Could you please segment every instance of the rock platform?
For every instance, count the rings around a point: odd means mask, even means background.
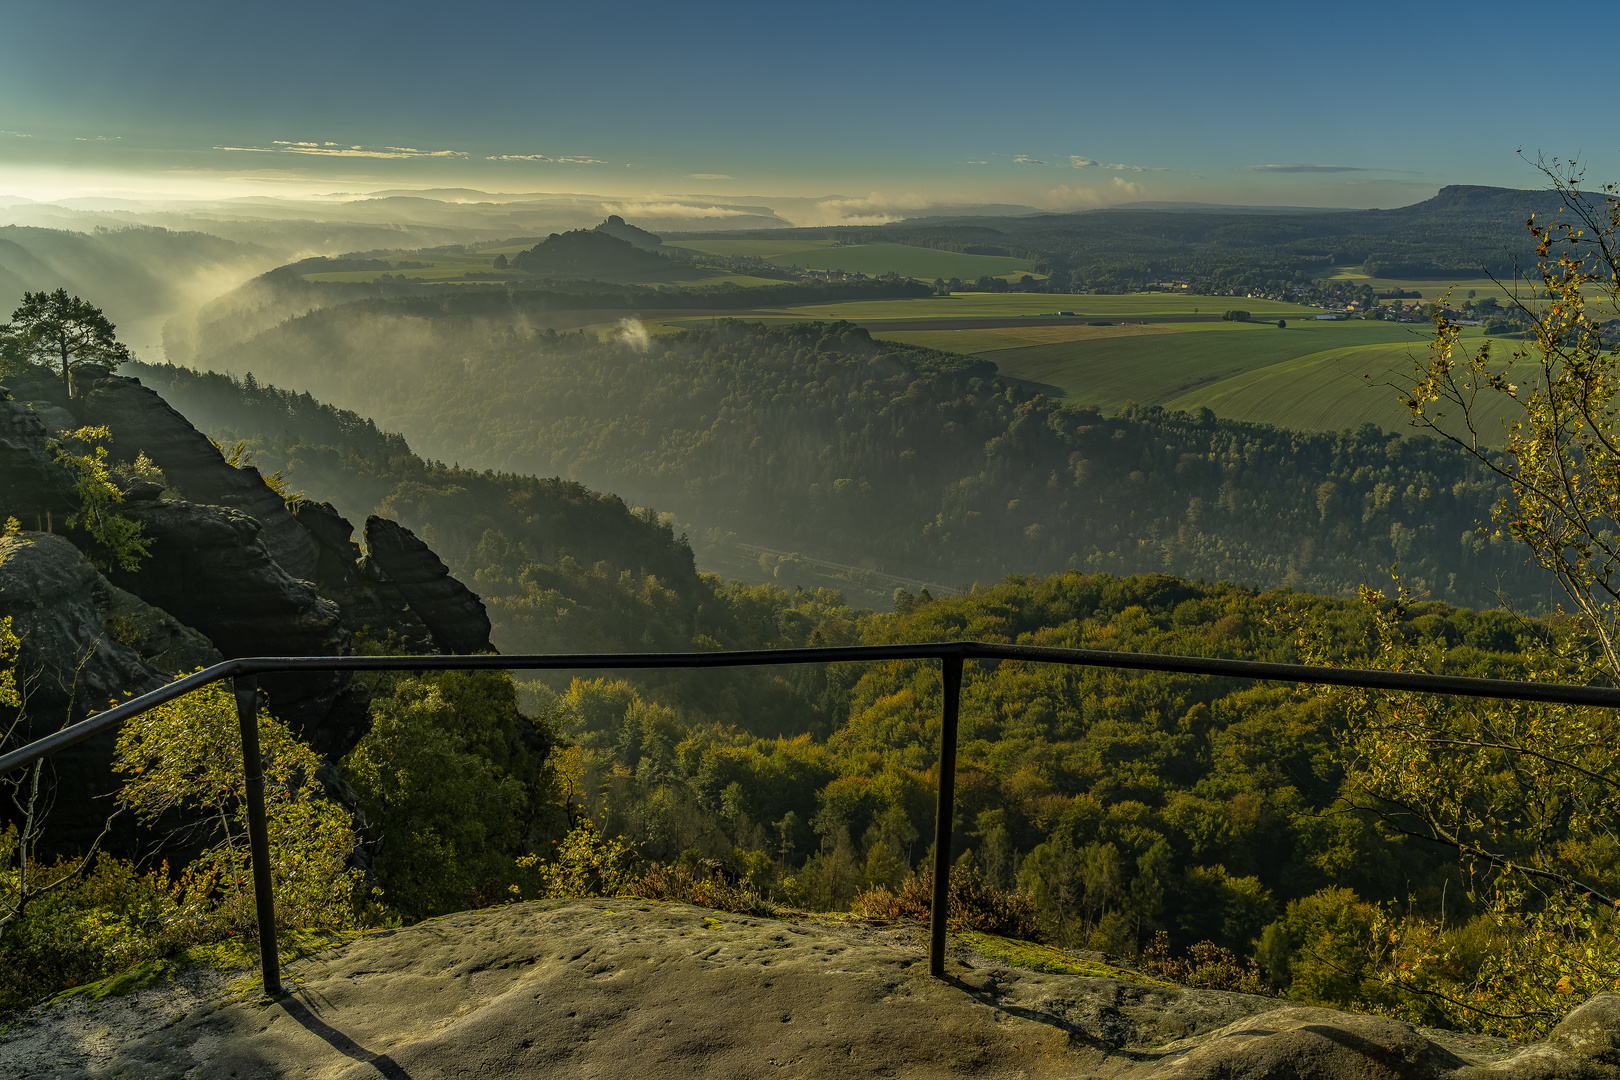
[[[1547,1041],[1532,1045],[1419,1029],[1384,1018],[1293,1006],[1285,1001],[1117,979],[1041,974],[995,963],[963,945],[954,950],[945,980],[929,979],[921,929],[916,926],[752,918],[685,905],[619,900],[577,900],[508,905],[372,933],[288,965],[288,996],[267,1002],[250,976],[190,967],[168,982],[120,997],[61,999],[0,1034],[0,1078],[343,1078],[608,1078],[960,1077],[1394,1080],[1620,1076],[1620,995],[1601,995],[1572,1013]]]

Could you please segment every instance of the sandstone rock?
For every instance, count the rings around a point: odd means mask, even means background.
[[[72,474],[56,462],[47,445],[51,434],[38,412],[0,388],[0,515],[16,516],[25,527],[46,530],[61,526],[65,519],[77,510],[79,502]]]
[[[297,525],[280,495],[267,487],[257,469],[231,467],[211,441],[158,395],[137,380],[86,367],[76,380],[75,411],[86,424],[106,425],[114,435],[108,452],[115,460],[131,461],[142,451],[162,470],[169,485],[190,501],[234,508],[258,520],[262,527],[261,538],[273,559],[294,578],[309,579],[315,571],[315,554],[306,532]]]
[[[98,596],[108,585],[75,547],[61,536],[44,533],[26,533],[0,539],[0,616],[12,616],[12,630],[22,641],[17,673],[26,698],[22,725],[6,746],[9,750],[59,729],[116,700],[161,687],[169,680],[130,646],[106,631]],[[59,799],[50,821],[51,846],[61,850],[81,849],[97,836],[112,806],[103,798],[118,787],[111,771],[115,735],[110,732],[53,755],[49,766],[58,790],[71,796]],[[124,606],[120,609],[153,628],[163,626],[161,615]]]
[[[387,581],[393,584],[446,652],[464,654],[493,651],[489,641],[491,626],[484,603],[450,574],[447,567],[427,545],[399,523],[373,515],[368,518],[365,525],[366,565],[381,570]]]
[[[1571,1012],[1556,1026],[1547,1041],[1550,1045],[1575,1056],[1613,1067],[1620,1067],[1620,994],[1606,993],[1594,997]]]
[[[0,1034],[0,1080],[30,1076],[344,1077],[548,1077],[902,1077],[1241,1078],[1245,1080],[1527,1080],[1531,1077],[1615,1077],[1620,1071],[1553,1038],[1532,1046],[1412,1028],[1388,1019],[1290,1005],[1277,1000],[1115,979],[1049,975],[994,964],[965,946],[955,949],[944,981],[928,977],[921,927],[881,928],[828,918],[791,921],[743,917],[685,905],[614,899],[508,905],[371,933],[338,949],[297,960],[285,970],[289,996],[268,1004],[227,975],[190,968],[174,982],[120,998],[62,1000]],[[1613,1033],[1612,1005],[1600,1004],[1572,1025],[1600,1043]]]
[[[302,500],[294,507],[294,517],[309,534],[317,552],[314,580],[321,594],[337,602],[343,627],[351,633],[389,644],[389,650],[410,654],[435,653],[439,651],[428,628],[406,602],[401,592],[390,582],[363,573],[360,548],[353,540],[353,526],[330,504]]]
[[[108,576],[116,584],[204,634],[224,657],[261,656],[336,656],[345,653],[350,639],[340,626],[336,605],[320,597],[311,583],[294,578],[272,558],[260,538],[260,522],[237,510],[179,501],[134,501],[124,503],[123,513],[140,524],[151,543],[151,553],[135,572],[113,570]],[[310,742],[335,745],[320,729],[348,678],[336,673],[267,675],[260,678],[272,712]]]
[[[166,675],[174,676],[218,664],[224,658],[201,633],[182,624],[166,612],[145,602],[133,594],[112,584],[98,574],[92,585],[91,595],[103,629],[110,638],[132,648],[146,663]]]

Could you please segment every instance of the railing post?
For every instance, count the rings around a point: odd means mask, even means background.
[[[943,977],[947,931],[951,848],[954,819],[954,786],[960,692],[963,674],[963,659],[959,656],[942,657],[943,699],[943,715],[937,796],[933,890],[931,914],[929,971],[932,977]]]
[[[273,997],[283,994],[280,977],[273,888],[269,852],[264,779],[258,727],[258,694],[250,678],[239,676],[232,680],[238,713],[242,746],[248,830],[265,993]]]

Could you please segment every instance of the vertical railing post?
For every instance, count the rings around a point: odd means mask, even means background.
[[[270,996],[280,996],[283,992],[280,979],[279,962],[265,800],[265,785],[259,739],[257,690],[249,678],[238,676],[233,681],[242,745],[248,831],[265,993]]]
[[[963,674],[963,659],[959,656],[942,657],[943,697],[943,714],[937,795],[933,889],[930,930],[930,976],[943,977],[947,931],[951,842],[954,822],[954,786],[960,692]]]

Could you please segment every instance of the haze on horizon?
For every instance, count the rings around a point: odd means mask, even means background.
[[[998,12],[980,5],[821,5],[814,13],[710,2],[693,6],[493,3],[473,13],[422,3],[219,7],[184,0],[155,7],[89,2],[9,7],[7,64],[0,71],[0,195],[44,201],[91,197],[214,200],[256,195],[321,197],[394,188],[470,188],[487,192],[830,200],[825,219],[880,219],[933,206],[1004,204],[1063,210],[1145,201],[1361,207],[1408,205],[1453,182],[1538,187],[1539,175],[1515,154],[1581,155],[1596,175],[1614,172],[1614,148],[1592,144],[1584,113],[1523,92],[1536,24],[1523,8],[1495,2],[1434,5],[1408,17],[1366,17],[1267,2],[1219,8],[1176,0],[1147,10],[1100,4],[1034,4]]]

